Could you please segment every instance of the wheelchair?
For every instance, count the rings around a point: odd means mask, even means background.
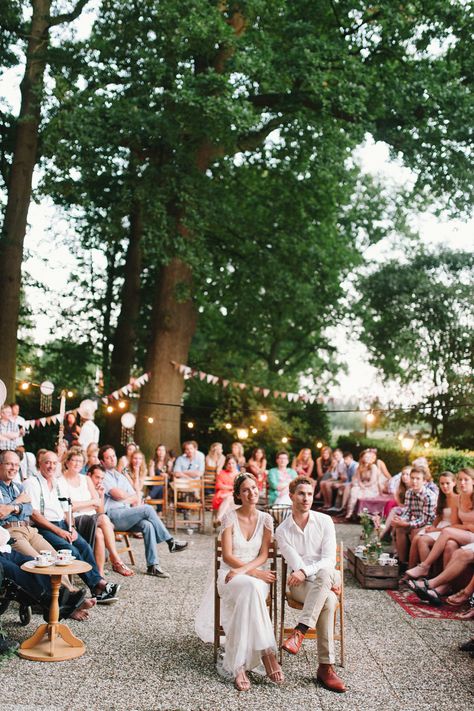
[[[31,599],[25,591],[13,581],[5,579],[3,567],[0,562],[0,615],[4,614],[12,602],[18,604],[19,608],[19,614],[20,624],[24,626],[28,625],[32,617],[32,603]]]

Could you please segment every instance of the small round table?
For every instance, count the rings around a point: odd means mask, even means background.
[[[28,561],[21,566],[22,570],[31,573],[51,576],[51,601],[49,613],[49,622],[40,625],[33,636],[23,642],[18,651],[19,656],[28,660],[49,662],[62,661],[75,658],[84,654],[86,648],[84,643],[75,636],[66,624],[59,623],[59,592],[62,575],[81,574],[91,570],[91,565],[83,561],[73,561],[66,566],[51,565],[47,567],[36,567],[33,561]]]

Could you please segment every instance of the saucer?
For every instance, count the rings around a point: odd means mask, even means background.
[[[49,567],[53,564],[51,560],[51,562],[40,563],[35,561],[34,564],[35,568],[36,567],[42,568]]]
[[[73,562],[75,560],[75,556],[71,556],[66,560],[60,561],[56,560],[55,565],[60,566],[66,566]]]

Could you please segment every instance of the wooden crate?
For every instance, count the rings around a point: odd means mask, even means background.
[[[354,549],[349,548],[347,552],[348,566],[349,569],[362,587],[368,589],[398,589],[399,566],[382,566],[378,564],[370,564],[355,555]]]

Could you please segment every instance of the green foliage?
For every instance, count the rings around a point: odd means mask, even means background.
[[[362,295],[358,305],[358,312],[362,319],[363,327],[361,339],[369,349],[371,362],[382,371],[386,378],[394,378],[403,384],[427,393],[411,414],[411,419],[429,419],[434,437],[441,434],[453,411],[469,400],[468,394],[473,391],[470,379],[474,366],[474,322],[473,275],[474,255],[468,252],[454,252],[445,249],[433,254],[421,250],[411,256],[409,262],[391,260],[372,273],[361,278],[359,285]]]

